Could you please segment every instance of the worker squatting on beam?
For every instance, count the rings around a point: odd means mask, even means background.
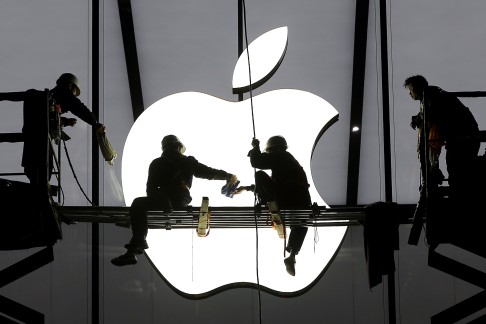
[[[268,138],[264,152],[261,152],[258,139],[253,139],[251,143],[253,148],[249,152],[251,166],[260,170],[255,173],[255,185],[248,186],[244,186],[237,188],[235,193],[240,193],[245,190],[250,190],[255,192],[259,200],[259,204],[267,204],[269,207],[275,204],[282,209],[308,209],[311,205],[311,199],[309,191],[309,185],[305,171],[291,153],[287,151],[288,147],[287,143],[284,137],[278,135]],[[291,226],[291,230],[286,248],[286,251],[291,254],[283,260],[287,271],[291,276],[295,276],[295,270],[296,256],[299,252],[303,244],[308,228],[304,226]],[[265,172],[261,170],[271,170],[271,177]]]

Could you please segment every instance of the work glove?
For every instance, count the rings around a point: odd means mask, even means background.
[[[100,123],[96,123],[94,126],[99,133],[104,134],[106,133],[106,129],[105,125],[104,125]]]
[[[253,137],[251,144],[253,148],[258,147],[259,147],[260,141],[258,139],[254,138]]]
[[[232,185],[236,183],[238,181],[237,176],[232,174],[229,180],[228,179],[228,183],[232,184]]]
[[[75,118],[69,118],[61,117],[62,126],[64,127],[71,126],[71,127],[75,125],[77,121],[77,119]]]
[[[420,128],[422,126],[423,122],[422,118],[420,114],[418,114],[416,115],[411,117],[411,121],[410,126],[414,129],[416,129],[418,127]]]

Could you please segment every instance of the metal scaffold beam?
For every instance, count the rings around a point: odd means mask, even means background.
[[[365,218],[365,206],[351,207],[340,206],[329,208],[325,206],[314,206],[310,209],[304,209],[280,210],[287,226],[299,225],[316,227],[329,226],[344,226],[361,225]],[[264,207],[258,206],[254,207],[210,207],[211,216],[210,220],[212,228],[253,228],[256,224],[260,227],[268,227],[272,226],[270,211]],[[58,212],[68,220],[76,222],[105,223],[111,223],[121,226],[129,226],[129,207],[92,207],[64,206],[58,208]],[[148,223],[150,228],[163,228],[167,229],[188,228],[197,228],[200,209],[196,206],[190,206],[184,210],[175,210],[170,213],[159,211],[148,211]],[[412,215],[415,205],[400,205],[405,211]]]

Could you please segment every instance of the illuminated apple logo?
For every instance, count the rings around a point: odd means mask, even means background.
[[[301,294],[319,279],[338,249],[346,232],[346,226],[332,228],[322,227],[309,230],[297,260],[295,277],[287,275],[284,264],[284,243],[272,228],[246,229],[212,229],[208,237],[198,237],[195,229],[150,230],[147,239],[150,247],[145,253],[163,278],[176,292],[190,298],[201,298],[225,289],[236,287],[255,287],[257,283],[256,258],[256,235],[258,235],[258,275],[261,288],[273,294],[291,296]],[[247,156],[253,134],[251,104],[249,99],[238,102],[231,102],[199,92],[182,92],[160,99],[144,111],[131,128],[124,147],[122,163],[122,178],[126,205],[130,205],[134,198],[145,195],[148,168],[151,161],[161,155],[161,139],[168,134],[176,134],[186,146],[186,155],[194,155],[201,163],[236,174],[242,185],[254,184],[254,171]],[[313,202],[325,205],[312,180],[310,167],[313,149],[323,132],[337,120],[338,112],[325,100],[309,92],[290,89],[279,89],[254,96],[253,100],[256,134],[263,144],[272,135],[282,135],[287,139],[289,150],[303,166],[311,184],[310,191]],[[250,86],[247,53],[250,53],[252,83],[257,86],[266,81],[275,71],[285,55],[287,44],[287,27],[281,27],[268,32],[256,39],[240,57],[235,67],[233,82],[234,92],[246,92]],[[209,206],[253,206],[254,196],[249,193],[229,198],[220,193],[224,182],[195,179],[191,191],[193,207],[200,206],[203,196],[209,197]]]

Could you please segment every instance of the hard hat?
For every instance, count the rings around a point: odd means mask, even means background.
[[[266,144],[265,152],[266,151],[270,151],[268,150],[277,147],[282,147],[285,149],[289,148],[288,147],[287,143],[284,137],[279,135],[277,135],[269,138]]]
[[[73,85],[75,89],[75,93],[74,94],[75,96],[79,96],[80,94],[79,83],[78,79],[74,74],[68,73],[63,73],[58,79],[56,82],[57,85],[69,83]]]
[[[177,136],[173,135],[166,135],[162,140],[162,150],[164,150],[170,146],[175,146],[172,144],[179,144],[181,147],[181,153],[184,153],[186,149],[183,143],[179,140]]]

